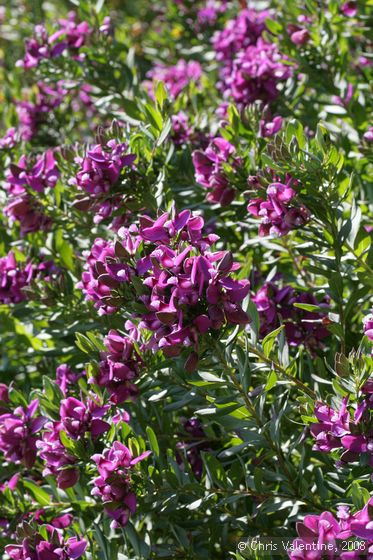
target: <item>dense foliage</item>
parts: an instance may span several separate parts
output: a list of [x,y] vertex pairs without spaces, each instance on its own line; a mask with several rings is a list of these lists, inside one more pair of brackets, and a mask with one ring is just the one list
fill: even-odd
[[[50,0],[5,0],[0,8],[1,105],[0,156],[0,343],[0,546],[3,559],[32,560],[179,558],[192,560],[255,557],[237,544],[255,535],[296,538],[290,558],[317,559],[325,556],[321,550],[308,551],[306,545],[361,541],[373,549],[373,375],[370,343],[373,339],[372,290],[373,121],[372,116],[372,1],[271,0],[246,4],[246,0]],[[360,549],[328,553],[328,558],[359,558]]]

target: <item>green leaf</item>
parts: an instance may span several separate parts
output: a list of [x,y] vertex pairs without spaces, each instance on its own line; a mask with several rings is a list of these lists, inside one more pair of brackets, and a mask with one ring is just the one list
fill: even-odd
[[265,391],[269,391],[276,385],[277,381],[277,376],[274,370],[272,370],[268,378],[267,382],[265,386]]
[[266,26],[269,31],[275,35],[277,35],[281,33],[283,29],[282,25],[277,21],[270,19],[267,18],[265,21]]
[[276,338],[279,333],[284,329],[284,325],[282,325],[267,335],[263,340],[262,344],[265,356],[269,357],[270,354],[274,344]]
[[155,98],[161,110],[163,109],[164,101],[167,100],[168,96],[167,91],[163,82],[162,81],[158,81],[157,83],[156,81],[155,92]]
[[50,503],[51,499],[48,493],[40,487],[35,484],[34,482],[27,480],[23,480],[23,484],[32,494],[38,503],[42,506],[48,506]]
[[145,112],[148,119],[151,125],[160,132],[163,130],[163,119],[161,113],[154,107],[151,104],[147,103],[144,107]]
[[151,427],[147,425],[146,430],[151,449],[158,458],[160,453],[159,446],[155,433]]

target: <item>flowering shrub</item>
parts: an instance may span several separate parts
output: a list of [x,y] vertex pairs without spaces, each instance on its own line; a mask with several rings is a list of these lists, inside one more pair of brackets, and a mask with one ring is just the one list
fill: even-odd
[[9,0],[0,7],[0,79],[2,83],[0,111],[0,348],[0,557],[5,560],[114,560],[164,558],[241,560],[258,557],[246,544],[252,537],[283,538],[289,545],[283,556],[304,560],[373,557],[373,427],[372,202],[373,128],[371,91],[373,60],[369,2],[299,2],[225,0],[32,2]]

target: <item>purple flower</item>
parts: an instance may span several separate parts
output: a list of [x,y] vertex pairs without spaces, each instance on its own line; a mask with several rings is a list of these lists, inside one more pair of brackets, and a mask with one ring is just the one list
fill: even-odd
[[173,142],[177,145],[181,145],[187,143],[192,133],[192,130],[188,123],[188,117],[183,111],[179,111],[176,115],[171,115],[172,127],[172,136]]
[[368,340],[373,341],[373,312],[364,317],[363,321],[364,331],[365,336],[367,336]]
[[147,78],[150,78],[144,84],[150,97],[154,98],[154,83],[157,81],[162,81],[166,86],[172,98],[176,99],[183,90],[188,86],[190,82],[194,82],[198,83],[202,75],[202,69],[200,63],[196,61],[187,61],[181,58],[175,66],[168,66],[161,64],[156,64],[153,69],[147,73]]
[[344,92],[342,96],[332,96],[332,101],[338,105],[342,106],[343,107],[348,107],[353,96],[354,92],[354,88],[352,84],[348,83],[347,87]]
[[198,23],[202,26],[213,26],[216,22],[220,13],[223,13],[227,7],[221,1],[213,0],[207,0],[205,6],[199,9],[197,13],[197,17]]
[[[320,515],[306,515],[303,522],[297,523],[297,530],[299,538],[294,540],[292,544],[294,552],[289,553],[289,558],[294,559],[315,560],[320,559],[324,556],[325,546],[331,543],[336,549],[336,540],[340,531],[340,525],[330,512],[324,512]],[[313,542],[316,550],[308,550]],[[335,554],[331,553],[327,558],[336,558]]]
[[[361,558],[363,549],[367,558],[371,558],[373,553],[373,519],[371,515],[373,498],[371,498],[363,509],[352,515],[348,506],[341,505],[337,509],[338,522],[331,513],[326,511],[318,515],[306,515],[303,521],[297,524],[297,532],[300,537],[293,541],[289,557],[294,560],[320,560],[327,557],[331,560],[348,560]],[[352,537],[357,537],[367,542],[365,548],[357,548],[344,552],[346,540]]]
[[71,389],[78,381],[82,374],[76,373],[72,370],[70,366],[66,364],[62,364],[56,368],[56,379],[57,383],[61,390],[65,397],[66,396],[70,385]]
[[39,193],[44,191],[47,188],[54,188],[59,176],[59,171],[57,167],[55,158],[52,150],[48,150],[44,153],[36,158],[36,163],[31,166],[27,160],[26,156],[22,156],[19,161],[18,165],[11,164],[6,176],[8,183],[13,186],[20,187],[28,187]]
[[16,144],[18,140],[17,139],[17,134],[16,130],[13,126],[12,128],[8,129],[4,136],[0,139],[0,150],[12,149]]
[[[139,230],[135,225],[118,230],[121,240],[111,245],[97,239],[88,258],[87,270],[80,284],[88,299],[95,300],[95,305],[107,313],[116,309],[107,308],[107,304],[126,305],[127,309],[135,305],[133,316],[140,319],[138,327],[152,333],[152,337],[146,341],[146,348],[163,351],[166,356],[178,356],[184,348],[198,349],[198,337],[210,329],[219,330],[225,325],[247,324],[249,318],[240,305],[249,290],[249,281],[235,280],[230,276],[239,266],[228,252],[211,252],[210,247],[217,238],[215,234],[202,235],[203,221],[201,217],[193,215],[188,209],[176,214],[165,213],[153,220],[147,216],[141,216]],[[110,380],[110,367],[100,374]]]
[[218,60],[228,63],[232,60],[237,53],[250,45],[255,44],[265,29],[265,20],[270,16],[268,11],[258,12],[254,10],[245,9],[239,12],[236,18],[228,21],[225,26],[224,30],[215,33],[213,39],[213,45],[216,52]]
[[39,231],[46,231],[50,229],[52,222],[50,218],[43,213],[42,208],[35,200],[35,199],[28,194],[23,187],[19,187],[10,185],[8,189],[8,203],[4,208],[4,215],[8,216],[10,224],[18,222],[20,226],[20,235],[22,237],[29,233]]
[[35,462],[36,456],[36,444],[38,439],[36,435],[44,425],[47,419],[41,416],[34,416],[38,408],[39,402],[37,398],[30,403],[27,408],[17,407],[13,412],[0,415],[0,449],[8,461],[18,464],[21,463],[27,468],[31,468]]
[[96,464],[100,476],[93,480],[94,488],[91,495],[100,497],[104,504],[107,515],[113,519],[111,526],[113,528],[123,527],[128,523],[129,517],[135,513],[136,509],[136,495],[131,489],[131,483],[130,470],[140,461],[150,455],[150,451],[145,452],[134,459],[128,448],[118,441],[115,441],[110,449],[106,449],[101,455],[95,455],[91,458]]
[[120,404],[129,399],[134,400],[138,394],[138,389],[133,382],[139,375],[139,369],[143,367],[143,362],[136,350],[132,338],[121,336],[117,331],[111,330],[105,339],[105,344],[108,351],[101,353],[98,374],[89,381],[108,390],[111,402],[115,404]]
[[322,340],[329,335],[329,331],[324,327],[323,322],[324,315],[320,312],[313,312],[307,311],[294,307],[294,303],[304,303],[314,305],[327,306],[327,301],[323,300],[320,304],[312,294],[305,292],[297,294],[293,288],[289,286],[284,286],[281,288],[274,281],[265,284],[256,292],[252,299],[256,304],[260,319],[260,336],[264,337],[271,332],[280,326],[282,322],[285,326],[285,333],[288,343],[292,346],[299,346],[299,344],[305,344],[311,351],[319,348],[322,344]]
[[73,396],[61,401],[60,411],[61,423],[61,427],[71,439],[79,439],[89,432],[92,438],[96,438],[110,429],[110,424],[102,419],[109,409],[110,405],[100,406],[92,399],[88,399],[84,402],[80,401]]
[[343,14],[348,17],[355,17],[357,13],[357,2],[355,1],[350,1],[346,2],[340,6],[340,9]]
[[283,124],[283,120],[281,116],[276,116],[270,121],[260,120],[260,133],[262,137],[269,137],[273,136],[281,129]]
[[23,266],[17,263],[14,253],[11,250],[6,257],[0,258],[0,302],[4,304],[11,304],[18,303],[26,299],[26,295],[23,289],[30,284],[34,271],[30,262]]
[[325,452],[329,452],[333,449],[342,447],[341,437],[350,433],[350,429],[349,425],[350,421],[350,417],[349,413],[346,409],[347,403],[347,399],[344,399],[341,409],[338,412],[322,403],[317,403],[314,411],[319,423],[311,424],[310,430],[312,435],[315,439],[315,444],[313,447],[314,450]]
[[365,141],[369,143],[373,143],[373,126],[369,128],[367,132],[364,133],[363,137]]
[[5,546],[5,551],[12,560],[76,560],[82,557],[87,547],[87,542],[83,539],[80,540],[76,537],[70,537],[65,540],[63,536],[63,531],[51,525],[44,525],[49,535],[49,539],[45,540],[39,533],[35,535],[25,538],[21,544],[11,544]]
[[259,228],[259,235],[262,236],[272,235],[280,237],[285,235],[291,230],[302,226],[310,220],[310,212],[303,204],[295,204],[296,200],[296,192],[292,186],[298,186],[297,181],[288,176],[285,183],[276,182],[269,184],[266,190],[266,199],[262,198],[255,198],[250,200],[247,209],[253,216],[261,219],[261,224]]
[[238,158],[234,158],[235,147],[222,137],[215,137],[204,150],[198,150],[193,153],[192,157],[195,170],[195,177],[197,182],[209,190],[207,200],[212,203],[219,203],[223,206],[229,205],[234,198],[236,191],[231,185],[225,172],[223,166],[229,162],[233,170],[238,166],[240,162]]
[[224,98],[228,98],[232,97],[239,106],[243,107],[258,100],[268,103],[276,99],[279,95],[278,84],[292,76],[293,71],[291,66],[284,64],[286,57],[279,52],[276,45],[265,42],[263,39],[259,39],[255,45],[249,45],[246,49],[239,52],[234,59],[232,64],[223,69],[219,86],[224,94]]
[[129,145],[122,143],[118,143],[114,140],[109,140],[105,146],[98,144],[94,146],[89,150],[84,158],[79,158],[78,160],[81,166],[81,170],[77,174],[76,179],[70,180],[70,184],[74,185],[90,194],[95,195],[109,192],[111,187],[116,183],[119,178],[121,170],[125,167],[132,167],[136,158],[136,154],[126,154]]
[[114,140],[110,140],[105,145],[97,144],[88,150],[84,158],[77,158],[76,160],[80,165],[80,169],[75,178],[70,179],[69,183],[74,186],[80,191],[83,191],[91,195],[87,198],[79,198],[74,202],[74,206],[80,210],[89,210],[95,212],[94,222],[99,223],[104,219],[110,217],[115,209],[121,207],[123,200],[123,195],[111,193],[119,179],[124,168],[132,169],[136,156],[135,154],[127,154],[128,145],[124,143],[118,143]]
[[287,28],[287,30],[290,36],[290,40],[297,46],[300,47],[307,43],[310,39],[310,35],[309,31],[305,28],[295,24],[289,24]]
[[35,26],[33,38],[25,40],[25,54],[24,58],[16,62],[16,66],[28,69],[32,68],[38,65],[41,60],[60,56],[69,49],[74,58],[78,58],[77,55],[79,48],[83,46],[92,31],[87,22],[76,23],[76,13],[70,12],[67,19],[59,19],[60,28],[49,37],[44,25],[39,25]]
[[75,466],[77,459],[68,452],[61,442],[60,437],[60,431],[63,429],[62,422],[50,422],[44,426],[46,427],[41,439],[37,441],[36,446],[39,451],[39,456],[45,463],[45,467],[43,471],[44,476],[52,475],[56,477],[57,484],[59,488],[64,489],[74,486],[79,478],[79,471]]

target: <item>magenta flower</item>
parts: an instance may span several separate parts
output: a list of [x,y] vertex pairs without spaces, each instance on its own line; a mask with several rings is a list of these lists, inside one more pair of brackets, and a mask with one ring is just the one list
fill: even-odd
[[65,541],[62,531],[51,525],[46,525],[46,530],[50,535],[47,541],[38,533],[34,536],[25,538],[21,544],[17,545],[10,544],[5,546],[5,551],[12,560],[76,560],[82,557],[87,547],[87,542],[83,539],[80,540],[76,537],[70,537]]
[[355,17],[357,13],[357,2],[355,1],[348,1],[341,5],[340,9],[343,14],[348,17]]
[[36,444],[38,439],[36,435],[44,425],[47,419],[41,416],[35,416],[39,403],[38,399],[34,399],[26,409],[19,407],[10,413],[5,413],[0,415],[0,450],[8,461],[18,464],[21,463],[27,468],[31,468],[36,460]]
[[44,191],[47,187],[52,188],[54,187],[59,177],[59,173],[54,155],[52,150],[47,150],[45,153],[37,157],[35,164],[31,167],[28,162],[26,156],[22,156],[19,161],[18,165],[12,164],[11,165],[6,175],[6,179],[10,185],[18,187],[29,187],[39,193]]
[[369,143],[373,143],[373,127],[370,127],[367,132],[364,133],[363,137],[365,141]]
[[80,401],[74,397],[69,397],[61,402],[60,411],[61,423],[61,427],[71,439],[79,439],[85,436],[88,431],[93,438],[96,438],[110,429],[110,424],[102,419],[110,408],[110,405],[100,406],[92,399],[88,399],[84,402]]
[[128,523],[129,517],[135,513],[136,509],[136,495],[131,489],[131,485],[130,470],[140,461],[150,455],[150,451],[145,452],[134,459],[129,449],[119,441],[115,441],[110,449],[106,449],[101,455],[95,455],[91,458],[96,464],[100,476],[93,480],[94,488],[92,491],[93,496],[100,497],[104,504],[107,515],[113,519],[111,526],[113,528],[123,527]]
[[304,27],[294,24],[289,24],[287,28],[287,30],[290,36],[290,40],[298,47],[302,46],[308,42],[310,38],[310,34],[308,30]]
[[[297,523],[297,530],[299,538],[294,540],[292,545],[295,550],[288,555],[292,559],[317,560],[323,558],[323,546],[330,544],[336,549],[336,542],[340,529],[340,525],[330,512],[324,512],[320,515],[306,515],[302,523]],[[333,552],[327,557],[331,559],[338,558]],[[316,550],[309,550],[309,546],[314,543]]]
[[234,198],[236,192],[230,183],[222,165],[229,163],[233,171],[239,165],[240,161],[238,158],[234,158],[235,147],[222,137],[215,137],[209,144],[205,150],[198,150],[193,153],[192,157],[195,170],[195,177],[197,182],[209,190],[207,200],[212,203],[219,203],[223,206],[229,205]]
[[310,430],[316,442],[313,449],[324,452],[329,452],[333,449],[341,448],[343,451],[337,465],[344,466],[348,463],[359,461],[361,455],[366,454],[370,466],[373,466],[373,431],[371,427],[371,412],[373,409],[373,396],[372,381],[370,378],[364,385],[361,390],[361,396],[356,406],[353,417],[347,409],[347,397],[343,400],[341,408],[338,412],[318,402],[315,411],[315,415],[321,421],[310,425]]
[[172,136],[173,142],[177,145],[181,145],[187,143],[190,138],[192,133],[192,129],[188,123],[188,117],[183,111],[179,111],[176,115],[171,115],[172,127]]
[[373,341],[373,312],[364,317],[363,321],[364,331],[365,336],[367,336],[368,340]]
[[[4,213],[9,219],[10,224],[18,222],[20,227],[20,235],[22,237],[29,233],[39,231],[46,231],[50,229],[52,222],[48,216],[44,215],[41,206],[21,187],[15,187],[11,186],[8,190],[8,203],[4,208]],[[22,191],[18,194],[16,191]]]
[[237,17],[227,22],[224,29],[215,33],[213,39],[213,46],[217,54],[218,60],[223,61],[228,64],[239,51],[243,50],[250,45],[255,44],[265,29],[265,20],[270,16],[268,11],[258,12],[254,10],[245,9],[240,11]]
[[77,55],[80,47],[84,45],[88,37],[92,31],[87,22],[76,23],[76,13],[70,12],[67,19],[60,19],[59,22],[60,27],[56,32],[49,36],[44,26],[40,25],[35,26],[34,33],[34,37],[25,41],[25,54],[24,58],[16,62],[16,66],[28,69],[32,68],[38,65],[41,60],[61,56],[66,50],[70,50],[73,58],[78,58]]
[[284,286],[281,288],[273,281],[263,285],[252,298],[256,305],[259,313],[260,321],[260,336],[264,337],[271,332],[280,326],[282,322],[285,326],[285,333],[287,341],[292,346],[298,346],[303,343],[312,351],[322,346],[322,340],[329,335],[329,331],[324,327],[323,322],[324,315],[320,312],[313,312],[307,311],[294,307],[294,303],[302,303],[316,305],[327,306],[327,301],[324,299],[321,303],[310,293],[304,292],[298,295],[293,288],[289,286]]
[[[338,522],[331,513],[326,511],[318,515],[306,515],[303,522],[297,523],[297,532],[300,537],[293,541],[289,557],[294,560],[320,560],[326,557],[331,560],[357,560],[363,556],[371,557],[373,553],[373,519],[371,515],[373,498],[371,498],[363,509],[352,515],[348,506],[341,505],[337,509]],[[345,552],[346,548],[345,543],[350,537],[356,537],[367,542],[364,548],[352,548]]]
[[172,98],[176,99],[183,90],[192,82],[198,83],[202,75],[202,69],[200,63],[196,61],[187,61],[181,58],[175,66],[167,66],[163,64],[156,64],[153,69],[148,72],[147,75],[148,80],[144,82],[146,88],[150,97],[154,98],[154,86],[155,82],[160,81],[164,82]]
[[317,403],[314,412],[320,423],[311,424],[310,430],[312,435],[315,439],[314,450],[325,452],[329,452],[333,449],[342,447],[343,436],[350,433],[350,416],[347,410],[347,399],[344,399],[341,409],[337,411],[321,403]]
[[281,129],[283,124],[283,120],[281,116],[276,116],[270,121],[265,121],[264,119],[260,120],[260,133],[262,137],[269,137],[273,136]]
[[108,193],[113,185],[118,181],[121,171],[125,167],[132,168],[136,157],[134,154],[126,154],[129,145],[123,143],[119,144],[114,140],[109,140],[105,146],[98,144],[94,146],[89,150],[84,158],[78,158],[81,168],[75,179],[70,179],[70,184],[74,185],[90,194],[95,195],[103,193]]
[[0,302],[4,304],[9,304],[18,303],[26,299],[26,295],[23,291],[24,288],[29,285],[34,273],[34,270],[30,262],[23,266],[17,263],[14,253],[11,250],[6,257],[0,258]]
[[285,183],[275,182],[268,185],[266,192],[266,199],[262,198],[255,198],[250,200],[247,209],[253,216],[261,219],[261,224],[259,228],[259,235],[262,236],[272,235],[280,237],[287,234],[291,230],[302,226],[310,220],[310,212],[305,206],[296,202],[296,191],[293,187],[299,184],[288,176]]
[[39,451],[39,456],[45,463],[45,467],[43,471],[44,476],[51,475],[55,477],[59,488],[65,489],[75,485],[79,478],[79,471],[75,466],[77,459],[68,452],[61,442],[60,437],[60,431],[63,429],[62,422],[50,422],[45,425],[45,429],[41,439],[37,441],[36,446]]
[[[106,313],[113,310],[106,305],[126,303],[127,308],[135,303],[134,315],[140,319],[138,326],[153,334],[144,346],[154,350],[161,349],[166,356],[178,356],[185,347],[197,350],[199,337],[210,329],[219,330],[225,325],[242,325],[248,323],[248,317],[239,304],[249,292],[249,281],[232,279],[230,274],[238,268],[231,255],[224,251],[212,253],[209,248],[216,239],[214,233],[202,237],[203,219],[186,210],[172,217],[166,212],[155,221],[146,216],[140,217],[140,230],[135,226],[118,230],[121,241],[112,246],[97,239],[88,260],[88,271],[84,274],[80,285],[88,298]],[[110,382],[113,374],[109,364],[104,364],[99,376],[101,383]],[[197,362],[193,358],[189,366]],[[94,252],[99,260],[93,259]]]
[[16,129],[13,127],[7,130],[5,134],[1,139],[0,137],[0,150],[4,150],[11,149],[17,144],[17,133]]
[[239,106],[244,106],[255,101],[260,100],[266,103],[270,102],[276,99],[279,94],[278,85],[292,76],[293,71],[291,66],[285,65],[283,61],[287,57],[279,52],[276,45],[265,42],[263,39],[258,39],[257,44],[248,46],[245,50],[239,52],[236,56],[226,75],[222,74],[222,79],[219,85],[224,94],[224,98],[228,98],[232,97]]
[[69,388],[73,389],[73,387],[78,381],[82,374],[74,372],[68,364],[62,364],[56,368],[56,381],[65,397],[66,396]]
[[129,399],[134,400],[138,394],[138,389],[134,383],[139,374],[139,369],[143,367],[143,362],[135,348],[133,339],[121,336],[117,331],[111,330],[105,339],[105,344],[108,351],[101,353],[98,374],[93,378],[89,380],[91,384],[96,384],[101,387],[105,387],[109,393],[111,402],[115,404],[120,404]]

